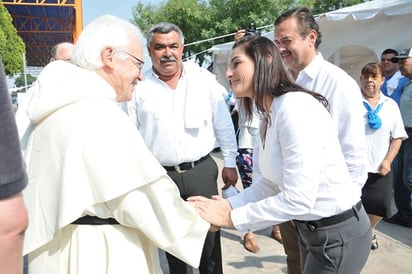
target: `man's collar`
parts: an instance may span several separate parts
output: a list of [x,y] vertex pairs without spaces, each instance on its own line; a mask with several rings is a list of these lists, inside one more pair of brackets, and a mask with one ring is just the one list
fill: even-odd
[[324,60],[322,54],[319,52],[317,52],[317,54],[313,60],[301,71],[299,72],[298,77],[303,73],[305,74],[312,79],[314,79],[316,76],[319,70],[319,68]]

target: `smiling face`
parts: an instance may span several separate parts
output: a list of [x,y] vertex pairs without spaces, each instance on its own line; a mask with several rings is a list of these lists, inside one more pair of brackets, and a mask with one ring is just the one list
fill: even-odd
[[149,55],[151,59],[154,69],[161,79],[164,77],[169,77],[181,72],[181,68],[184,45],[182,43],[178,33],[175,31],[171,31],[168,33],[153,33],[152,40],[147,46]]
[[136,84],[143,79],[139,66],[141,65],[135,57],[141,60],[143,59],[143,51],[141,43],[137,37],[132,37],[129,42],[129,45],[127,50],[114,49],[110,47],[103,49],[101,54],[104,65],[98,72],[100,74],[104,77],[115,90],[117,95],[116,100],[121,102],[130,100]]
[[246,97],[253,98],[254,82],[253,84],[254,79],[255,65],[254,61],[246,54],[243,46],[239,46],[234,49],[232,53],[232,56],[229,67],[226,73],[227,78],[228,78],[235,97]]
[[304,38],[300,33],[299,27],[297,23],[297,19],[294,17],[290,17],[279,24],[275,26],[275,36],[274,41],[285,65],[297,75],[300,71],[304,69],[316,56],[316,51],[315,44],[317,37],[316,31],[312,30]]

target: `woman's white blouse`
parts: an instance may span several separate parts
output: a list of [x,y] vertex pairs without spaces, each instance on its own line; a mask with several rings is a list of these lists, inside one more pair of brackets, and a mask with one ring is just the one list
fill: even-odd
[[252,186],[239,194],[228,199],[232,206],[231,218],[236,228],[243,231],[259,229],[291,220],[315,220],[337,214],[350,208],[360,200],[361,191],[359,186],[351,178],[341,151],[336,131],[336,126],[326,108],[313,97],[308,94],[300,92],[290,92],[273,100],[271,108],[271,122],[267,128],[266,137],[264,143],[259,137],[258,148],[255,148],[254,174]]
[[366,143],[368,148],[368,154],[367,171],[373,173],[378,173],[378,168],[385,157],[389,149],[390,143],[392,139],[400,138],[403,140],[409,138],[405,130],[399,107],[393,99],[386,96],[381,92],[378,104],[382,104],[382,107],[377,115],[381,118],[382,124],[379,129],[371,129],[368,123],[366,107],[364,116],[365,124]]

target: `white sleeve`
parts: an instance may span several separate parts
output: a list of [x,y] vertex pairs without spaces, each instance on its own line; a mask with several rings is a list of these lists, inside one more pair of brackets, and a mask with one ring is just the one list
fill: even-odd
[[218,82],[213,80],[210,84],[211,84],[211,89],[213,116],[213,125],[216,138],[221,148],[224,159],[224,167],[236,167],[237,147],[235,132],[233,123],[225,102],[220,94],[222,93],[218,90],[225,89]]
[[210,225],[199,216],[191,205],[180,198],[179,192],[176,186],[169,177],[163,176],[158,180],[149,184],[144,185],[128,193],[113,200],[106,202],[114,217],[119,223],[126,226],[137,228],[158,247],[170,253],[191,265],[196,265],[200,259],[203,247],[204,241]]

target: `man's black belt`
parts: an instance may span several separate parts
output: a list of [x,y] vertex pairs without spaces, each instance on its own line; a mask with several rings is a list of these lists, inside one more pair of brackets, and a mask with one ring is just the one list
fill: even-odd
[[198,160],[197,161],[181,163],[181,164],[174,166],[162,166],[168,171],[175,171],[179,173],[182,173],[193,168],[200,163],[210,157],[210,154],[205,155],[207,156],[202,157]]
[[360,200],[356,205],[349,209],[339,214],[329,217],[323,218],[319,220],[311,221],[306,221],[294,220],[294,223],[295,222],[308,225],[308,227],[316,228],[328,226],[340,223],[345,221],[355,216],[357,217],[358,213],[362,206],[362,202]]
[[88,215],[81,217],[70,224],[83,225],[115,225],[120,224],[113,218],[100,218],[96,216],[91,216]]

